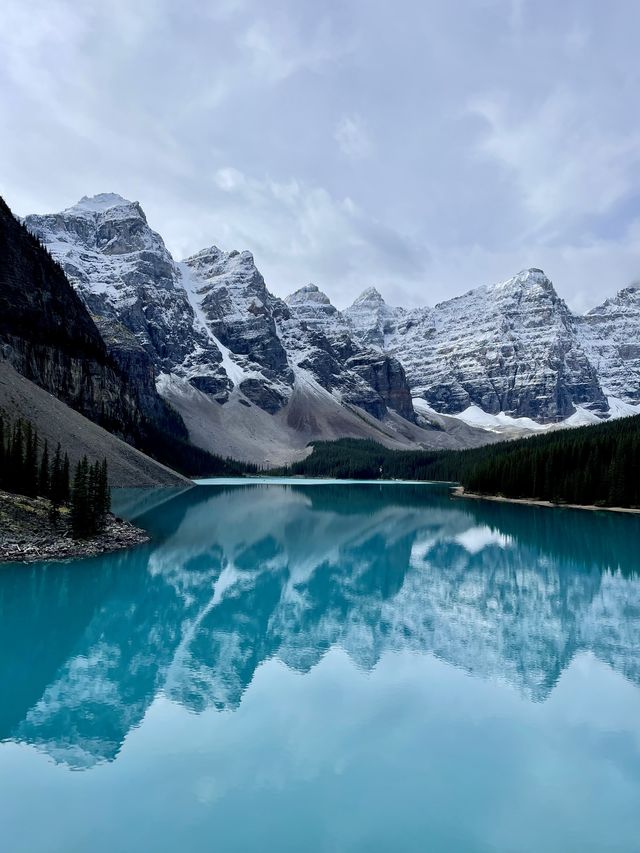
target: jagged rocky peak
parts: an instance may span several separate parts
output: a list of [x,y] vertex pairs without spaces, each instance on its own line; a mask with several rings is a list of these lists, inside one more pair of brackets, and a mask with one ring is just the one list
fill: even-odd
[[80,240],[87,248],[96,249],[107,255],[126,255],[132,252],[150,251],[167,258],[168,254],[160,235],[150,229],[144,212],[139,203],[130,201],[115,193],[103,193],[90,197],[84,196],[80,201],[60,213],[41,216],[29,216],[26,221],[29,228],[40,236],[40,231],[49,231],[63,244],[71,239]]
[[356,305],[368,305],[372,304],[377,305],[385,304],[385,300],[380,293],[375,287],[368,287],[355,299],[352,307]]
[[[544,271],[538,268],[529,268],[521,271],[516,275],[502,282],[490,286],[486,289],[498,297],[502,294],[514,294],[519,298],[525,297],[533,299],[548,298],[559,300],[553,284]],[[477,290],[482,291],[483,287]]]
[[251,402],[272,413],[283,407],[289,398],[294,380],[286,352],[279,337],[276,321],[289,319],[289,311],[284,301],[275,297],[269,292],[250,252],[235,250],[227,253],[212,245],[184,260],[181,266],[195,276],[198,283],[197,294],[197,310],[211,333],[234,354],[245,356],[247,360],[244,366],[251,374],[238,385],[242,392]]
[[386,349],[389,337],[395,333],[398,319],[404,312],[400,309],[389,306],[375,287],[369,287],[363,291],[353,304],[344,311],[344,315],[350,324],[354,333],[363,344],[381,350]]
[[134,206],[141,210],[140,206],[138,202],[133,202],[116,193],[100,193],[93,196],[84,196],[74,205],[69,208],[64,212],[75,211],[83,211],[89,214],[101,214],[107,211],[116,208]]
[[[25,225],[46,243],[70,276],[80,280],[85,287],[94,292],[103,292],[118,277],[126,282],[136,272],[130,265],[143,261],[157,284],[164,287],[172,287],[174,283],[172,267],[173,261],[160,235],[149,227],[144,211],[138,202],[133,202],[113,193],[103,193],[92,197],[84,197],[74,205],[58,213],[26,216]],[[83,275],[90,260],[88,256],[77,258],[77,249],[100,253],[107,279],[101,277],[93,264],[90,275]],[[105,256],[114,258],[111,264],[104,264]]]
[[338,310],[332,304],[328,296],[317,287],[317,285],[311,283],[300,288],[285,298],[285,300],[290,306],[305,307],[310,305],[319,307],[324,311],[330,313],[334,313]]
[[314,284],[310,284],[303,287],[286,297],[285,301],[293,315],[301,322],[305,324],[308,328],[320,330],[330,337],[351,334],[350,324],[331,302],[328,296]]
[[616,314],[637,313],[640,317],[640,283],[635,283],[625,288],[621,289],[614,297],[608,299],[601,305],[595,307],[588,312],[586,316],[590,317],[609,314]]
[[190,379],[198,377],[224,394],[227,382],[219,367],[221,354],[195,322],[194,312],[185,289],[181,285],[180,272],[159,234],[150,229],[141,206],[111,192],[85,197],[72,207],[58,213],[28,216],[25,221],[27,227],[41,239],[61,266],[91,312],[112,354],[137,388],[147,387],[145,394],[151,400],[156,375],[163,372],[175,372]]
[[634,284],[619,291],[616,295],[590,311],[582,317],[576,318],[576,326],[581,343],[598,374],[605,394],[633,405],[640,404],[640,285]]
[[214,289],[219,291],[226,290],[228,308],[242,309],[246,306],[247,300],[258,300],[263,304],[273,299],[267,289],[264,279],[256,267],[253,254],[248,251],[236,251],[224,252],[215,245],[201,250],[183,261],[202,281],[206,293]]
[[388,342],[386,348],[402,361],[414,396],[421,396],[437,411],[455,414],[474,404],[493,414],[504,412],[516,416],[527,416],[542,422],[562,420],[574,413],[576,405],[588,405],[601,412],[606,411],[607,403],[599,383],[597,374],[576,334],[574,319],[564,301],[558,297],[550,280],[541,270],[532,267],[501,283],[482,287],[429,309],[408,313]]

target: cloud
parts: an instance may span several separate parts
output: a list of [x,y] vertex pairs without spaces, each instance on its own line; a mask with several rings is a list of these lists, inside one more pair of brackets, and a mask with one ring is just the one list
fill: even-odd
[[338,123],[334,132],[334,137],[344,154],[348,157],[354,160],[366,159],[371,153],[372,145],[362,120],[358,115],[344,116]]
[[18,214],[62,209],[86,194],[113,190],[141,202],[151,222],[179,257],[211,243],[252,250],[271,287],[281,294],[313,279],[342,305],[369,284],[378,286],[390,301],[421,304],[452,296],[474,285],[508,277],[527,265],[543,266],[572,305],[588,308],[640,274],[635,244],[640,194],[640,116],[637,110],[637,46],[640,6],[623,0],[617,16],[597,0],[483,0],[477,3],[400,0],[392,6],[355,0],[317,4],[275,0],[266,8],[259,0],[223,0],[214,4],[168,0],[85,0],[3,0],[0,11],[0,109],[7,132],[0,134],[1,192]]
[[[169,246],[177,257],[182,257],[214,242],[226,250],[250,248],[269,287],[281,297],[310,281],[323,288],[338,305],[346,306],[367,286],[374,282],[387,289],[391,297],[399,293],[400,280],[418,282],[424,278],[428,259],[426,251],[399,233],[369,216],[349,197],[335,198],[325,188],[309,185],[293,179],[286,182],[248,176],[236,168],[228,166],[216,171],[213,177],[214,195],[209,210],[194,229],[191,222]],[[176,222],[165,222],[164,232],[176,234]],[[154,228],[159,224],[149,217]]]
[[537,109],[530,109],[518,116],[512,116],[500,97],[479,99],[470,105],[470,112],[482,118],[487,128],[479,144],[479,150],[487,156],[493,158],[512,175],[523,202],[530,214],[531,231],[567,229],[589,216],[606,214],[634,188],[634,177],[640,162],[640,132],[622,136],[596,120],[581,96],[558,87]]
[[334,37],[326,21],[322,20],[303,43],[287,21],[280,19],[277,27],[262,20],[254,22],[239,36],[238,43],[244,51],[257,78],[270,83],[277,83],[304,69],[319,71],[324,64],[332,62],[342,51],[340,40]]

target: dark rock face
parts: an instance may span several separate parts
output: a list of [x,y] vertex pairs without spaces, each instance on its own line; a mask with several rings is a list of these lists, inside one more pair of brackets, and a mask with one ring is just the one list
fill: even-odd
[[267,385],[256,378],[251,378],[243,381],[240,385],[240,389],[246,398],[253,403],[269,413],[273,414],[281,409],[286,403],[288,398],[283,394],[279,393],[276,389]]
[[63,272],[26,228],[15,219],[4,202],[0,199],[0,336],[2,354],[19,372],[94,421],[118,426],[120,434],[130,436],[140,422],[135,394],[118,370],[115,362],[111,358],[96,326],[79,297],[68,282]]
[[185,260],[181,265],[188,269],[193,281],[200,311],[207,328],[217,341],[232,354],[239,373],[230,383],[231,389],[235,386],[250,401],[271,414],[282,408],[289,400],[295,379],[287,354],[278,333],[278,323],[289,318],[287,306],[268,291],[263,278],[255,266],[251,253],[234,251],[226,253],[215,247],[210,247]]
[[404,371],[400,362],[396,359],[373,352],[354,355],[346,361],[345,366],[355,372],[371,386],[379,395],[385,406],[395,411],[407,420],[414,421],[415,417],[411,396]]
[[[218,365],[221,359],[220,353],[195,323],[193,309],[181,280],[180,272],[159,235],[150,229],[140,205],[113,195],[106,194],[82,201],[63,213],[39,216],[28,216],[25,221],[27,228],[48,244],[55,243],[57,258],[92,314],[105,331],[111,326],[113,334],[106,334],[114,351],[118,348],[123,328],[131,333],[147,354],[156,372],[168,372],[192,358],[196,349],[208,364]],[[129,341],[123,340],[124,347],[129,349]]]
[[315,285],[308,285],[286,298],[293,319],[288,328],[284,323],[286,347],[299,366],[309,371],[323,388],[331,392],[338,391],[343,401],[360,407],[378,419],[382,419],[390,408],[411,422],[415,421],[411,396],[403,368],[397,360],[358,343],[349,332],[350,325]]
[[[349,324],[314,284],[302,289],[286,302],[270,294],[250,252],[224,252],[212,246],[177,264],[171,257],[159,235],[150,229],[140,205],[110,194],[82,199],[78,204],[60,214],[27,217],[28,227],[51,246],[93,316],[113,358],[137,389],[143,410],[157,416],[155,387],[164,388],[164,373],[183,379],[218,402],[225,403],[233,393],[272,414],[287,404],[297,381],[313,381],[341,401],[359,406],[381,419],[389,407],[414,420],[403,369],[387,357],[368,352],[349,334]],[[346,363],[357,354],[361,357],[351,368]]]

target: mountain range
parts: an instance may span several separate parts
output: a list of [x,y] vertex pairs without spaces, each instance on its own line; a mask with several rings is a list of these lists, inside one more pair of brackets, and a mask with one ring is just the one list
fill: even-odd
[[217,454],[264,465],[281,464],[306,455],[308,441],[346,436],[372,438],[392,448],[464,447],[559,424],[573,425],[640,411],[640,288],[630,287],[583,316],[572,313],[541,269],[527,269],[503,283],[481,287],[435,306],[409,309],[389,306],[374,288],[368,288],[347,309],[339,311],[322,291],[311,283],[282,300],[270,292],[249,251],[223,251],[214,245],[178,262],[172,258],[160,235],[152,230],[140,205],[113,194],[99,194],[58,213],[27,216],[23,223],[59,264],[89,312],[110,359],[134,390],[139,410],[150,421],[178,416],[193,444]]

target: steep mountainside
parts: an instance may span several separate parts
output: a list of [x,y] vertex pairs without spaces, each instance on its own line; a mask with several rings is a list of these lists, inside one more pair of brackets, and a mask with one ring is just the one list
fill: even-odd
[[135,396],[118,372],[93,321],[80,298],[69,284],[60,268],[27,229],[16,220],[4,201],[0,198],[0,342],[2,355],[22,374],[92,419],[110,425],[118,424],[123,435],[132,435],[139,422]]
[[[14,218],[6,204],[0,200],[0,360],[66,404],[143,451],[188,473],[217,471],[223,463],[189,444],[187,428],[179,415],[156,391],[154,366],[134,336],[117,321],[101,325],[110,342],[117,341],[112,349],[106,344],[85,302],[70,283],[63,271],[36,236]],[[124,358],[123,353],[128,347],[131,357]]]
[[615,296],[577,320],[578,337],[599,377],[604,393],[630,404],[640,404],[640,286],[633,286],[622,290]]
[[158,372],[171,370],[179,365],[183,375],[198,375],[203,362],[215,375],[222,356],[195,324],[193,311],[181,282],[181,276],[160,236],[150,229],[141,207],[114,194],[102,194],[90,199],[86,197],[63,213],[27,217],[24,224],[41,239],[62,267],[94,318],[113,357],[126,373],[150,414],[158,418],[155,380]]
[[[398,445],[459,446],[460,437],[448,439],[440,424],[434,430],[424,418],[417,425],[405,372],[397,359],[357,342],[344,318],[324,329],[305,304],[328,299],[314,289],[288,303],[270,294],[250,252],[224,252],[212,246],[177,264],[158,235],[150,229],[140,205],[109,193],[83,200],[60,214],[27,217],[26,224],[44,242],[61,265],[94,316],[114,358],[136,384],[148,389],[150,376],[161,393],[186,420],[192,437],[206,448],[262,463],[273,456],[279,463],[297,434],[305,443],[313,438],[366,435]],[[472,444],[487,437],[471,428],[467,435]],[[331,305],[328,312],[340,316]]]
[[[289,403],[298,377],[298,363],[328,392],[338,391],[341,401],[362,407],[376,418],[383,418],[388,407],[413,420],[409,391],[401,369],[378,354],[374,359],[353,341],[331,342],[309,329],[286,304],[270,293],[249,252],[224,252],[212,246],[176,264],[158,234],[150,229],[140,205],[113,194],[104,194],[81,201],[62,213],[27,217],[26,226],[43,240],[63,268],[94,315],[112,353],[137,384],[165,374],[185,379],[195,388],[211,396],[218,403],[225,404],[235,388],[245,401],[273,414]],[[357,355],[352,365],[344,362]]]
[[0,359],[0,409],[12,419],[23,418],[31,422],[37,430],[41,441],[47,440],[49,448],[55,448],[60,442],[63,453],[67,452],[73,466],[84,455],[91,459],[107,458],[110,484],[114,487],[136,487],[173,486],[188,487],[192,484],[185,478],[144,454],[82,415],[16,371],[7,360]]
[[[369,288],[342,313],[311,283],[282,300],[270,293],[250,251],[223,252],[213,245],[178,263],[172,258],[159,235],[150,229],[140,205],[110,193],[85,199],[60,214],[27,217],[26,223],[59,261],[94,317],[112,355],[151,407],[157,389],[182,414],[201,446],[224,453],[230,446],[247,458],[282,458],[296,435],[307,440],[345,435],[372,435],[369,415],[399,442],[430,447],[441,444],[434,431],[451,434],[451,416],[462,416],[471,432],[464,438],[473,444],[487,439],[491,416],[507,419],[499,424],[501,434],[572,419],[582,422],[625,412],[640,401],[640,350],[635,344],[640,302],[637,289],[630,288],[584,317],[574,316],[541,270],[529,269],[502,283],[481,287],[431,308],[405,309],[388,306],[375,288]],[[458,446],[460,434],[450,444]]]
[[388,306],[379,292],[375,288],[371,287],[363,291],[353,304],[345,310],[344,315],[357,338],[367,344],[383,350],[387,350],[389,340],[395,333],[398,322],[405,313],[404,309]]
[[585,405],[600,413],[607,412],[608,405],[602,391],[595,366],[590,361],[576,329],[578,322],[542,271],[531,268],[502,283],[473,290],[464,295],[429,308],[408,311],[384,307],[380,296],[368,290],[345,312],[360,339],[374,343],[397,357],[404,365],[413,395],[422,398],[438,412],[459,413],[474,404],[493,414],[503,412],[516,417],[529,417],[541,422],[559,421],[571,415],[577,405]]
[[410,391],[402,365],[396,359],[357,342],[346,321],[330,302],[327,296],[314,285],[308,285],[289,296],[286,300],[294,322],[284,325],[285,341],[289,350],[295,354],[299,366],[308,368],[325,389],[338,392],[345,401],[361,407],[378,419],[382,419],[388,407],[410,421],[415,420]]

